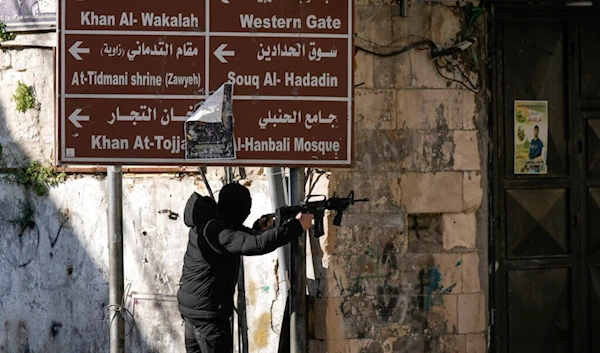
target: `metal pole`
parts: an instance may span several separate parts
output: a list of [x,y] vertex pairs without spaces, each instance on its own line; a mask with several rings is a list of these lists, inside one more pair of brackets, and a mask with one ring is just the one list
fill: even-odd
[[210,196],[214,201],[215,199],[214,195],[210,186],[204,170],[203,167],[200,167],[199,170],[204,182]]
[[[282,168],[273,168],[267,168],[268,181],[271,192],[271,198],[272,210],[275,211],[280,207],[286,205],[283,183],[282,172]],[[277,249],[278,261],[279,265],[278,269],[279,287],[282,298],[284,309],[287,301],[289,286],[287,278],[288,272],[289,250],[289,246],[285,245]]]
[[[306,291],[306,234],[291,242],[290,280],[291,284],[290,297],[290,353],[306,353],[307,349]],[[305,192],[305,176],[303,168],[292,168],[290,171],[290,186],[291,204],[296,205],[303,201]]]
[[225,167],[225,176],[226,184],[228,184],[233,182],[233,168],[231,167]]
[[110,353],[125,353],[125,335],[124,318],[121,311],[121,306],[123,302],[124,283],[123,244],[122,197],[122,166],[110,166],[107,173],[108,191],[108,221],[109,243],[109,294],[110,326]]

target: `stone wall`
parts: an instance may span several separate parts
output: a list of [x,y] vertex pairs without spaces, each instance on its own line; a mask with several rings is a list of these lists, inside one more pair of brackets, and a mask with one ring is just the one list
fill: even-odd
[[[357,51],[355,82],[356,162],[354,170],[332,170],[329,183],[329,192],[354,190],[358,197],[369,197],[369,203],[355,205],[345,217],[343,227],[331,227],[313,255],[317,284],[314,294],[315,328],[310,352],[333,352],[422,352],[486,353],[487,311],[487,208],[485,190],[487,183],[485,165],[487,140],[485,100],[483,94],[472,92],[439,76],[428,52],[419,47],[398,55],[384,57]],[[472,4],[463,3],[459,8],[452,2],[410,2],[408,17],[400,17],[396,1],[361,0],[356,2],[356,45],[381,53],[391,52],[424,37],[446,48],[472,34],[485,44],[483,17],[469,23]],[[456,58],[474,71],[483,72],[484,48],[481,44]],[[458,80],[456,72],[442,72]]]

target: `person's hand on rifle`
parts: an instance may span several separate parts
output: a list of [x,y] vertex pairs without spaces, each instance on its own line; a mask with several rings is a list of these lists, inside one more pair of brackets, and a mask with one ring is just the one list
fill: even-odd
[[255,224],[254,228],[263,231],[273,228],[275,219],[274,215],[270,214],[268,215],[264,215],[259,219],[257,220],[257,224]]
[[308,230],[312,226],[312,222],[314,218],[314,215],[309,213],[299,213],[296,217],[297,221],[298,219],[302,226],[303,230]]

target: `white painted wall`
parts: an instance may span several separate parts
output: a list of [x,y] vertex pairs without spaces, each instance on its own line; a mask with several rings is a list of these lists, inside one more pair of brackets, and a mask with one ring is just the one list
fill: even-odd
[[[36,211],[35,226],[23,232],[7,222],[17,211],[17,199],[22,198],[24,190],[20,186],[0,184],[0,353],[81,352],[107,352],[109,343],[108,291],[107,184],[103,175],[80,175],[70,177],[44,197],[33,196]],[[126,306],[133,316],[133,329],[126,339],[128,352],[183,352],[183,328],[177,308],[176,295],[187,238],[187,230],[181,218],[173,220],[158,211],[168,209],[182,216],[185,202],[193,190],[208,195],[199,176],[151,175],[125,175],[123,179],[125,283],[127,287]],[[10,49],[0,53],[0,143],[7,158],[9,151],[21,162],[31,159],[45,161],[54,159],[54,66],[52,49]],[[250,348],[250,352],[276,352],[283,305],[277,299],[276,263],[277,255],[273,254],[245,259],[245,271]],[[266,176],[256,170],[251,170],[247,181],[254,199],[249,225],[260,215],[271,211]],[[11,99],[19,80],[34,87],[40,109],[18,114]],[[216,193],[222,185],[222,172],[217,168],[208,168],[211,187]]]

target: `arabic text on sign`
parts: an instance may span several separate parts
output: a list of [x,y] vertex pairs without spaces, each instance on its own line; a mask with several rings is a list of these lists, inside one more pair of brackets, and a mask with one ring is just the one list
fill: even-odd
[[275,127],[279,124],[291,124],[302,123],[302,119],[304,118],[304,125],[306,129],[311,129],[316,124],[331,124],[331,128],[336,128],[338,124],[332,124],[337,121],[337,116],[334,114],[330,114],[326,116],[320,111],[315,114],[306,113],[303,117],[303,112],[294,110],[290,113],[283,113],[280,108],[277,113],[273,113],[269,110],[266,117],[260,117],[258,123],[261,129],[265,129],[270,124]]
[[161,56],[163,57],[175,55],[176,58],[198,56],[199,52],[198,47],[191,42],[184,43],[183,46],[177,47],[175,50],[173,45],[160,40],[157,44],[148,44],[144,42],[136,41],[136,47],[131,49],[124,49],[121,43],[111,47],[107,42],[100,50],[100,55],[103,57],[126,57],[131,61],[135,60],[136,57],[141,56]]
[[307,57],[311,61],[319,61],[323,58],[337,58],[337,49],[333,49],[329,51],[324,51],[320,48],[315,48],[315,42],[310,42],[309,45],[313,48],[308,50],[306,48],[306,44],[297,43],[294,45],[283,45],[279,44],[270,46],[266,46],[262,43],[259,44],[260,48],[257,54],[257,58],[260,62],[261,60],[270,61],[274,57]]
[[166,108],[157,115],[157,108],[141,104],[138,110],[132,110],[128,113],[121,113],[120,107],[117,107],[115,111],[111,115],[111,119],[106,122],[111,125],[117,122],[131,122],[135,125],[140,122],[156,121],[158,115],[160,122],[163,126],[168,125],[171,121],[182,122],[186,121],[193,113],[201,103],[198,103],[194,106],[190,106],[186,115],[180,116],[174,114],[174,108]]

